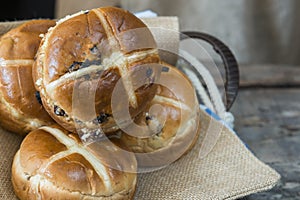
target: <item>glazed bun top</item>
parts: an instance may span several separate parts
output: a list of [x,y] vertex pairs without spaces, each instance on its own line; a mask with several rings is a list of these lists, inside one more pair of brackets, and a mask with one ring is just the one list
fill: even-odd
[[46,33],[49,28],[55,25],[56,22],[53,20],[32,20],[23,24],[18,27],[13,29],[2,36],[0,42],[1,49],[0,54],[0,58],[5,60],[9,60],[26,59],[32,60],[37,52],[41,39],[40,34]]
[[[20,196],[31,197],[41,196],[47,199],[53,198],[54,199],[98,199],[125,199],[129,199],[129,197],[135,190],[136,178],[136,174],[122,171],[122,167],[125,165],[131,166],[132,171],[136,169],[136,161],[134,155],[128,157],[124,157],[122,151],[109,145],[107,140],[92,144],[94,146],[87,146],[83,145],[77,135],[69,133],[57,125],[49,127],[45,126],[29,133],[23,141],[15,157],[13,165],[13,181],[16,191]],[[112,162],[115,166],[119,166],[119,170],[112,167]],[[91,148],[97,151],[95,155]],[[19,185],[24,182],[23,188]],[[33,199],[31,198],[22,198],[25,199]]]
[[35,55],[37,52],[41,39],[40,34],[46,33],[48,29],[57,23],[53,20],[30,20],[2,35],[0,42],[0,125],[7,130],[23,135],[43,125],[49,125],[53,123],[52,119],[44,109],[40,102],[36,98],[37,95],[32,78],[32,69]]
[[199,106],[195,90],[189,79],[177,68],[167,64],[162,65],[163,69],[160,78],[160,82],[157,83],[158,87],[156,95],[145,110],[135,118],[134,123],[122,128],[123,132],[120,139],[130,151],[141,153],[153,152],[165,148],[169,148],[179,140],[184,142],[183,138],[188,138],[182,146],[183,149],[177,149],[181,154],[189,147],[196,137],[198,133],[199,118],[198,114]]
[[[103,8],[93,9],[89,11],[78,13],[60,20],[57,25],[50,32],[45,38],[42,48],[42,52],[46,53],[44,58],[40,59],[45,67],[44,82],[48,83],[58,79],[67,72],[78,70],[79,69],[70,69],[70,66],[75,62],[93,62],[91,64],[112,64],[120,58],[111,59],[112,53],[121,53],[115,56],[123,56],[131,53],[134,51],[143,51],[146,49],[156,49],[156,44],[151,33],[142,21],[129,12],[124,10],[113,7],[105,7]],[[156,52],[152,50],[149,52],[155,55],[153,59],[157,59]],[[82,68],[90,63],[87,63]],[[102,63],[105,61],[109,63]],[[110,66],[104,66],[108,68]]]
[[146,109],[140,114],[139,114],[131,124],[123,127],[114,135],[110,136],[114,142],[122,148],[135,153],[138,161],[139,170],[144,171],[149,171],[166,166],[175,161],[190,150],[195,144],[200,133],[200,124],[201,120],[199,116],[200,109],[195,89],[190,80],[184,73],[177,68],[165,63],[161,64],[162,71],[159,80],[157,83],[157,93]]
[[[51,116],[60,124],[70,131],[74,130],[74,124],[72,120],[75,118],[72,113],[72,96],[75,87],[80,85],[83,81],[99,80],[92,84],[97,88],[88,87],[83,90],[91,89],[96,93],[95,102],[95,110],[98,116],[103,115],[110,116],[111,119],[106,120],[107,127],[114,128],[111,105],[110,106],[111,95],[118,81],[121,80],[121,85],[127,93],[129,100],[129,108],[132,115],[135,116],[140,112],[155,95],[156,87],[151,83],[155,78],[158,73],[153,69],[146,71],[147,66],[160,61],[155,41],[150,31],[142,21],[129,12],[115,7],[102,7],[68,16],[58,22],[56,26],[50,29],[43,39],[38,53],[34,71],[34,79],[36,87],[41,93],[43,103],[50,114],[53,112],[54,107],[58,107],[63,110],[64,116]],[[138,71],[140,72],[145,71],[144,77],[138,77],[132,74]],[[142,81],[144,83],[143,87],[135,88],[134,83]]]

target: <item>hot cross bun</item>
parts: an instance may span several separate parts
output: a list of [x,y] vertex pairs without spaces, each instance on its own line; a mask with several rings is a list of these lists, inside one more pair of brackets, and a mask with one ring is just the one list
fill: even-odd
[[155,96],[151,102],[145,110],[135,118],[133,126],[128,126],[123,128],[114,135],[110,136],[110,138],[123,148],[131,152],[137,153],[137,158],[140,166],[161,166],[171,163],[179,158],[193,147],[199,135],[200,127],[199,106],[195,90],[190,81],[179,69],[164,63],[162,67],[159,83],[156,83],[158,88]]
[[[91,147],[82,144],[77,134],[73,134],[66,131],[58,125],[42,127],[31,132],[26,136],[14,158],[12,169],[12,181],[15,192],[21,200],[54,199],[64,199],[115,200],[132,199],[135,191],[136,183],[136,173],[133,172],[136,170],[136,160],[134,155],[125,157],[119,149],[107,144],[108,140],[95,143]],[[123,168],[130,169],[126,172],[122,171]],[[93,154],[93,149],[97,151],[97,154]]]
[[[118,81],[122,81],[120,85],[127,93],[129,111],[133,118],[140,113],[154,97],[156,90],[156,86],[152,83],[158,73],[151,65],[160,62],[155,41],[150,31],[142,21],[129,12],[115,7],[103,7],[87,11],[83,11],[67,17],[59,21],[45,36],[42,41],[38,52],[33,74],[36,88],[40,93],[43,104],[54,120],[66,129],[72,132],[76,132],[76,123],[85,123],[85,126],[89,127],[99,123],[105,133],[116,131],[118,128],[114,120],[111,105],[111,96]],[[94,118],[90,119],[83,119],[75,114],[79,106],[74,106],[74,101],[81,97],[84,101],[85,95],[93,95],[94,100],[89,106],[94,106],[95,114]],[[138,88],[134,85],[137,80],[144,82],[144,85]],[[77,90],[83,91],[84,95],[79,97],[74,96]],[[144,77],[136,77],[134,73],[144,71]],[[120,104],[122,104],[123,99],[120,99]],[[84,110],[79,112],[84,115]]]
[[55,20],[31,20],[11,30],[2,36],[0,40],[0,123],[2,127],[10,131],[23,135],[43,125],[48,125],[54,122],[53,121],[43,107],[39,100],[39,94],[36,92],[32,78],[32,67],[34,62],[34,58],[41,40],[40,34],[46,33],[49,28],[55,25]]

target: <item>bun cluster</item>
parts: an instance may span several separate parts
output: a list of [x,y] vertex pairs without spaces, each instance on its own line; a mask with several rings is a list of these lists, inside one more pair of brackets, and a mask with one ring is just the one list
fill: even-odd
[[33,199],[132,199],[137,183],[137,175],[140,167],[161,167],[172,163],[190,150],[199,136],[199,108],[194,88],[186,76],[175,67],[163,62],[159,55],[156,43],[149,28],[139,19],[129,12],[116,7],[101,7],[71,15],[57,21],[49,20],[32,20],[8,32],[0,38],[0,125],[7,130],[26,136],[14,158],[12,169],[12,181],[16,195],[22,200]]

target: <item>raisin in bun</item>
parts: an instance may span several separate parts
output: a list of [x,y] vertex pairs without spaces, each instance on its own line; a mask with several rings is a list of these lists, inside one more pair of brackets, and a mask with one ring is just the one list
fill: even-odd
[[40,34],[47,32],[48,28],[55,25],[55,21],[49,20],[31,20],[11,30],[2,36],[0,40],[0,119],[0,123],[2,127],[10,131],[18,133],[23,135],[43,125],[51,124],[52,120],[36,97],[36,92],[32,78],[32,67],[34,62],[34,58],[41,40]]
[[[136,173],[120,171],[109,167],[111,163],[118,163],[122,166],[126,165],[130,165],[133,170],[136,169],[136,161],[134,156],[125,158],[118,149],[109,148],[105,148],[107,140],[98,145],[98,155],[92,154],[89,148],[81,143],[77,135],[69,133],[57,125],[53,125],[49,127],[45,126],[33,131],[26,136],[15,156],[12,167],[12,181],[15,192],[21,200],[50,199],[70,199],[74,200],[79,199],[97,199],[106,200],[132,199],[135,191],[136,183]],[[114,160],[111,159],[118,158]]]
[[[114,131],[118,128],[115,123],[113,118],[111,104],[111,96],[116,84],[119,80],[123,83],[121,85],[128,94],[130,112],[134,117],[143,110],[155,95],[156,87],[152,83],[153,79],[157,76],[155,69],[146,70],[154,63],[158,63],[159,59],[158,52],[156,48],[156,44],[150,31],[142,21],[129,12],[122,9],[111,7],[103,7],[84,12],[80,12],[60,20],[55,27],[51,28],[42,41],[35,64],[34,71],[35,86],[40,92],[43,104],[54,120],[66,129],[72,132],[76,132],[76,123],[84,123],[88,128],[94,124],[100,123],[105,133]],[[94,119],[87,119],[74,113],[84,113],[76,110],[78,106],[74,106],[74,99],[85,98],[85,95],[78,97],[73,96],[75,90],[86,91],[87,95],[94,94],[94,102],[87,106],[94,106],[95,114]],[[134,83],[138,79],[146,84],[141,87],[135,88]],[[139,71],[145,74],[143,78],[129,75]]]
[[130,152],[135,152],[140,166],[149,167],[157,167],[166,165],[176,160],[191,149],[198,138],[200,125],[199,110],[199,106],[194,88],[186,76],[181,71],[174,67],[166,64],[163,65],[159,83],[157,83],[157,93],[147,108],[134,119],[134,124],[124,127],[111,137],[114,142]]

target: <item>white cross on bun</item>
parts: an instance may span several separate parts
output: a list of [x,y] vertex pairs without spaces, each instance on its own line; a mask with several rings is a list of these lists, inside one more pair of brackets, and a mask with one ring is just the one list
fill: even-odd
[[55,25],[55,20],[31,20],[11,30],[2,36],[0,40],[0,125],[7,130],[23,135],[43,125],[50,125],[53,121],[43,107],[36,97],[38,97],[34,85],[32,78],[32,67],[34,62],[34,58],[40,43],[41,39],[39,35],[46,33],[49,28]]
[[[62,19],[52,28],[48,32],[42,40],[37,56],[33,71],[35,86],[40,93],[43,104],[54,120],[66,129],[72,132],[76,132],[76,126],[74,119],[78,122],[82,122],[81,118],[78,119],[72,106],[74,102],[73,92],[78,86],[82,90],[87,90],[96,94],[94,103],[96,115],[95,119],[91,119],[88,123],[96,122],[100,124],[105,133],[116,131],[118,128],[112,116],[111,99],[111,95],[117,82],[122,79],[122,86],[127,93],[129,100],[129,109],[132,116],[134,117],[140,113],[147,105],[155,95],[156,87],[150,82],[156,77],[155,70],[150,74],[145,75],[144,80],[145,84],[142,88],[135,89],[133,84],[134,80],[129,74],[144,69],[147,64],[157,63],[160,61],[155,41],[150,31],[142,21],[129,12],[115,7],[103,7],[84,12],[80,12]],[[90,85],[80,84],[90,80],[97,80]]]
[[117,131],[115,135],[110,136],[115,143],[128,151],[137,153],[138,165],[147,167],[154,166],[163,166],[172,163],[191,149],[194,145],[199,135],[200,127],[199,106],[195,90],[188,78],[177,68],[162,62],[162,72],[160,76],[160,80],[157,84],[157,91],[155,96],[146,109],[139,115],[134,120],[135,125],[146,128],[143,131],[138,128],[128,126],[121,130]]
[[[12,181],[15,192],[20,199],[28,199],[32,200],[45,199],[71,199],[108,200],[131,199],[134,195],[136,184],[136,173],[133,173],[136,168],[136,161],[134,155],[125,157],[119,149],[107,144],[110,140],[105,140],[94,144],[91,148],[83,145],[77,135],[66,131],[58,125],[53,125],[49,127],[46,126],[31,132],[26,136],[14,158],[12,169]],[[121,170],[124,168],[130,168],[132,172],[125,172]],[[112,162],[115,166],[119,166],[120,170],[112,167]],[[97,154],[93,154],[91,149],[97,150]]]

